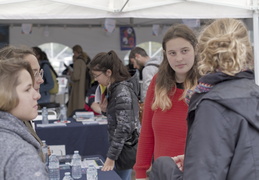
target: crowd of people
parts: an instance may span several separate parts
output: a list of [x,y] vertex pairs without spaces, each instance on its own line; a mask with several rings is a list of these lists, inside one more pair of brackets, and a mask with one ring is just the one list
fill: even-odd
[[[87,110],[106,116],[108,124],[109,147],[102,171],[115,170],[122,180],[131,180],[132,170],[135,171],[136,180],[191,180],[195,179],[204,180],[212,179],[229,180],[259,180],[259,125],[258,109],[259,97],[259,88],[254,81],[253,51],[246,26],[241,20],[233,19],[217,19],[207,25],[197,34],[187,26],[183,24],[172,25],[163,36],[162,42],[163,56],[161,60],[149,57],[143,48],[138,47],[132,48],[129,58],[131,65],[135,70],[131,71],[123,63],[115,51],[101,52],[91,59],[79,44],[73,47],[73,66],[63,73],[70,76],[70,88],[68,105],[68,116],[72,116],[76,110]],[[39,103],[49,101],[49,90],[54,87],[48,67],[42,64],[49,63],[46,54],[36,46],[32,48],[8,46],[0,49],[0,139],[1,145],[0,179],[48,179],[48,173],[44,163],[45,159],[42,150],[42,142],[33,129],[30,121],[36,117]],[[139,103],[144,102],[143,117],[139,115]],[[143,88],[140,87],[139,78],[143,78]]]

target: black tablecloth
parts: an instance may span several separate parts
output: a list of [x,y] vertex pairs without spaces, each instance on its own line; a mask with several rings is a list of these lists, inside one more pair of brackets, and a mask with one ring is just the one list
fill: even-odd
[[[74,150],[79,150],[80,155],[85,156],[98,154],[105,158],[107,153],[109,144],[108,139],[107,124],[98,125],[100,124],[90,124],[84,125],[80,122],[76,122],[73,118],[70,118],[71,123],[68,123],[67,126],[49,127],[37,127],[37,124],[41,123],[41,121],[35,121],[35,128],[36,132],[41,139],[46,141],[48,145],[66,145],[66,154],[73,154]],[[55,121],[50,121],[51,124]]]

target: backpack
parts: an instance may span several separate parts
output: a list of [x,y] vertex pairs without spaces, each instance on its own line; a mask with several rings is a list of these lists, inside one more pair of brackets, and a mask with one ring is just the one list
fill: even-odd
[[59,86],[57,78],[58,76],[54,69],[50,63],[45,62],[41,64],[41,68],[45,65],[43,64],[47,64],[50,68],[51,74],[54,84],[53,88],[49,90],[49,93],[52,94],[57,94],[59,91]]
[[[144,102],[139,102],[139,118],[141,125],[142,123],[142,119],[144,108]],[[158,68],[161,66],[159,64],[151,63],[149,64],[148,64],[144,67],[149,66],[154,66]]]

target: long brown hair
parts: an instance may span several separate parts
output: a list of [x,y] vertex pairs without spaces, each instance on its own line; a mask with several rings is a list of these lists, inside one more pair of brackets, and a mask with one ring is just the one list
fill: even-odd
[[[197,39],[195,34],[190,28],[183,24],[178,24],[170,27],[164,36],[162,43],[162,47],[164,51],[163,60],[159,68],[159,69],[156,81],[154,102],[152,105],[152,109],[154,110],[158,108],[162,109],[164,111],[169,109],[172,107],[172,103],[169,97],[173,95],[174,93],[176,89],[176,81],[175,72],[171,67],[169,63],[165,53],[166,49],[166,43],[172,39],[178,38],[182,38],[188,41],[192,46],[195,52],[197,44]],[[182,99],[185,97],[187,90],[191,89],[196,85],[198,80],[197,65],[197,55],[195,55],[194,65],[193,66],[189,71],[184,82],[184,92],[181,98]],[[173,94],[172,93],[172,88],[173,90]]]
[[103,52],[99,53],[95,56],[91,62],[90,61],[89,67],[91,71],[101,71],[105,74],[108,69],[112,71],[112,73],[111,77],[115,82],[119,82],[127,79],[130,78],[130,75],[126,67],[113,50],[112,50],[108,52],[109,53]]

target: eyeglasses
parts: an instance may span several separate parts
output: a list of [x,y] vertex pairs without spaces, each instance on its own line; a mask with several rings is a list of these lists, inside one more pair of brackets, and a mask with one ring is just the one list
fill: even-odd
[[92,75],[94,79],[98,78],[101,74],[104,74],[102,73],[101,73],[97,75],[92,74]]
[[40,71],[36,71],[34,74],[35,79],[36,78],[40,78],[39,77],[43,78],[44,72],[42,68]]

